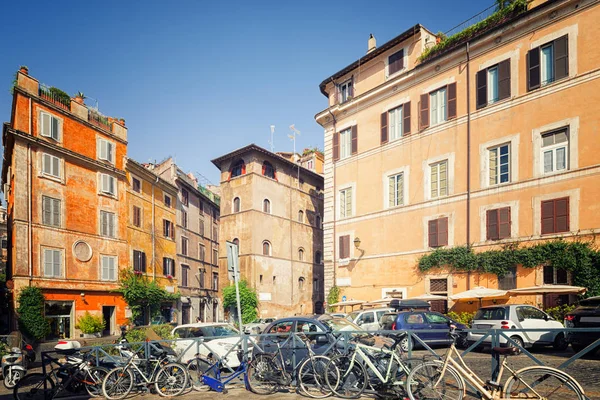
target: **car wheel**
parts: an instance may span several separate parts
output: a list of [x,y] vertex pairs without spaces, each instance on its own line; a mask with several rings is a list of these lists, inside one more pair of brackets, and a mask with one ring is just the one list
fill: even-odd
[[[520,337],[515,335],[510,337],[519,347],[524,348],[525,348],[524,342],[522,338]],[[516,346],[509,342],[506,344],[510,347],[514,347]]]
[[559,333],[555,338],[553,345],[553,348],[556,350],[563,351],[567,349],[568,345],[565,338],[563,333]]
[[401,346],[402,351],[407,352],[412,349],[412,347],[409,341],[409,337],[408,335],[402,339],[400,343],[400,348]]

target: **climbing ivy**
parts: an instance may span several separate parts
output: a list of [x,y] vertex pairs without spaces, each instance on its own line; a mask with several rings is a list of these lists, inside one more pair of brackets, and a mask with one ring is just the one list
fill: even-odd
[[[327,297],[327,304],[333,304],[339,302],[340,289],[336,286],[332,286],[330,290]],[[335,311],[335,307],[328,306],[328,311],[331,312]]]
[[[256,292],[253,288],[249,287],[246,281],[240,281],[239,286],[242,321],[243,325],[249,323],[255,320],[258,316],[257,310],[258,304],[258,297]],[[233,308],[237,309],[237,302],[235,285],[233,284],[223,289],[223,304],[224,308]]]
[[39,287],[29,286],[20,290],[17,299],[19,305],[17,309],[19,329],[25,336],[34,340],[38,341],[46,337],[50,332],[50,322],[44,318],[44,295]]
[[433,269],[447,268],[452,271],[489,273],[503,277],[508,273],[510,268],[516,265],[520,265],[525,268],[533,268],[546,264],[565,269],[572,272],[573,284],[587,288],[586,296],[600,295],[600,252],[594,247],[592,242],[580,240],[576,241],[555,240],[528,247],[521,247],[517,244],[509,244],[500,249],[480,252],[474,252],[470,246],[461,246],[450,248],[439,248],[428,254],[422,256],[419,260],[418,267],[421,272],[426,272]]

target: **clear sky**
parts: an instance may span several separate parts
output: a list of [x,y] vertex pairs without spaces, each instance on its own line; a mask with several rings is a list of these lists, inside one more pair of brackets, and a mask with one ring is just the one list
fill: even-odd
[[210,160],[252,142],[269,149],[270,125],[275,125],[275,151],[292,151],[292,144],[287,136],[293,123],[301,133],[297,141],[297,151],[309,146],[323,147],[323,130],[314,120],[314,115],[326,107],[326,100],[319,90],[319,83],[366,53],[369,34],[373,32],[379,46],[419,22],[434,32],[447,30],[493,4],[493,0],[367,1],[162,1],[50,1],[32,0],[25,2],[4,0],[0,6],[0,47],[2,54],[0,65],[0,98],[1,121],[9,121],[12,99],[9,90],[14,73],[20,65],[28,65],[30,74],[42,83],[60,88],[71,95],[81,90],[88,98],[85,103],[94,105],[97,99],[100,111],[106,115],[125,118],[129,131],[128,156],[140,162],[158,161],[172,155],[183,170],[201,174],[217,184],[220,176]]

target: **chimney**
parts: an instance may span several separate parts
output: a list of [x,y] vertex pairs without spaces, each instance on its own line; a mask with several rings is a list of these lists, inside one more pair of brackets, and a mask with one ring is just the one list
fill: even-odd
[[372,33],[370,36],[368,40],[368,47],[367,54],[371,52],[376,49],[376,40]]

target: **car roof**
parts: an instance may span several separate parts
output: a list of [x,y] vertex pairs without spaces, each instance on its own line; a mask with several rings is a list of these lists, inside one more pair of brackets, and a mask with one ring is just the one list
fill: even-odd
[[202,322],[198,323],[193,323],[180,325],[174,328],[175,329],[186,327],[204,327],[223,326],[233,326],[229,323],[223,322],[220,323],[216,322],[208,322],[200,323]]

